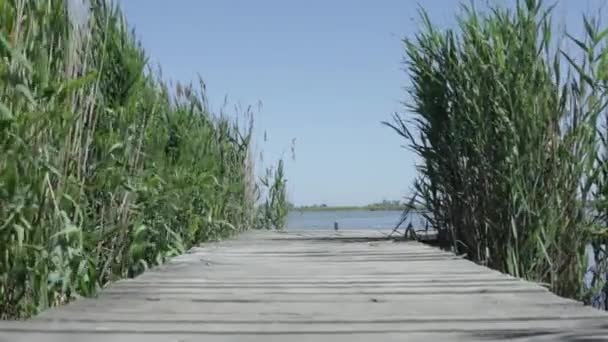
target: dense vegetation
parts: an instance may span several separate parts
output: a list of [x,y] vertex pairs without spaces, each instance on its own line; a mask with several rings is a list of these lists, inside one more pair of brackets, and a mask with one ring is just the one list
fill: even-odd
[[306,206],[294,207],[290,208],[290,210],[301,211],[336,211],[359,210],[365,210],[372,211],[385,210],[398,211],[403,210],[406,206],[406,204],[400,201],[396,200],[388,201],[390,200],[383,200],[383,201],[362,206],[329,206],[325,204],[320,204]]
[[[422,10],[421,17],[425,26],[415,38],[405,40],[407,71],[412,81],[408,109],[413,116],[397,115],[388,124],[404,137],[422,160],[416,185],[416,202],[429,209],[428,220],[439,232],[444,245],[490,267],[545,284],[558,294],[576,298],[587,298],[582,279],[586,270],[585,247],[593,243],[598,264],[593,282],[596,289],[605,287],[605,255],[602,250],[607,242],[608,206],[607,119],[608,52],[606,48],[608,30],[601,30],[597,21],[584,17],[581,23],[585,33],[583,39],[552,33],[551,10],[536,0],[518,1],[515,9],[496,7],[484,13],[465,6],[456,30],[438,30]],[[586,209],[591,205],[595,206],[591,215]]]
[[403,209],[405,205],[402,201],[396,200],[382,200],[384,201],[369,204],[364,207],[365,209],[373,211],[380,210],[401,210]]
[[[92,296],[99,287],[119,278],[133,276],[201,241],[222,238],[251,227],[271,225],[281,229],[286,214],[284,177],[282,162],[259,186],[253,175],[251,112],[247,111],[237,118],[209,113],[202,82],[198,89],[178,84],[170,88],[151,70],[144,51],[126,24],[120,11],[103,0],[90,0],[88,9],[77,8],[69,0],[0,0],[0,318],[25,317],[78,296]],[[262,191],[270,196],[259,209],[256,205]]]

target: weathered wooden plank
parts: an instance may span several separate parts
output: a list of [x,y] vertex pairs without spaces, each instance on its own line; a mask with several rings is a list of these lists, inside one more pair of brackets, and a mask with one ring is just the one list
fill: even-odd
[[601,317],[592,317],[561,319],[550,317],[546,319],[527,319],[441,320],[432,318],[412,321],[391,320],[379,321],[372,318],[363,318],[356,320],[332,320],[269,321],[258,320],[250,321],[229,321],[225,320],[209,321],[174,321],[170,322],[129,320],[120,322],[114,321],[94,322],[73,320],[51,321],[43,321],[37,320],[24,324],[12,322],[4,324],[3,331],[11,331],[25,333],[29,331],[43,331],[51,333],[64,333],[77,332],[84,333],[115,332],[137,334],[173,333],[178,334],[229,334],[237,332],[253,334],[289,333],[298,334],[312,333],[316,334],[325,333],[331,334],[340,333],[373,333],[392,332],[397,333],[420,332],[473,332],[491,330],[521,330],[558,332],[576,329],[584,330],[589,329],[600,329],[606,326],[606,320]]
[[103,291],[98,298],[82,299],[66,306],[49,310],[27,322],[0,322],[0,342],[140,341],[144,342],[167,341],[350,341],[359,339],[385,341],[498,341],[502,340],[541,341],[608,340],[608,315],[552,294],[540,286],[498,273],[437,249],[419,243],[386,241],[384,233],[368,231],[305,231],[281,233],[265,232],[248,232],[236,239],[198,247],[135,279],[119,281]]
[[137,335],[122,333],[102,333],[94,334],[86,333],[58,334],[50,334],[43,332],[24,334],[18,333],[10,333],[0,336],[0,342],[28,342],[33,341],[56,342],[109,342],[198,342],[239,342],[243,341],[260,342],[300,342],[331,341],[338,342],[367,341],[398,342],[418,341],[423,342],[449,341],[456,342],[483,341],[489,342],[508,341],[526,342],[531,341],[541,342],[572,341],[606,341],[605,330],[579,332],[555,333],[543,331],[530,332],[506,331],[500,331],[470,332],[453,332],[449,333],[439,332],[411,332],[406,334],[389,332],[381,333],[362,333],[355,335],[350,333],[320,334],[241,334],[237,333],[229,334],[207,334],[203,335],[197,334],[155,334]]

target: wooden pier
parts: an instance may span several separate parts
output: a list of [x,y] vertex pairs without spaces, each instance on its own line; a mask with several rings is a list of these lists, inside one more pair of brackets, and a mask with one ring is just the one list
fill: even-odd
[[540,286],[504,275],[421,243],[386,240],[383,233],[369,231],[303,231],[299,232],[250,232],[228,241],[206,244],[134,279],[120,281],[103,290],[98,298],[78,300],[66,306],[49,310],[27,322],[0,322],[0,342],[172,342],[203,341],[208,342],[251,341],[255,342],[354,341],[608,341],[608,314],[556,296]]

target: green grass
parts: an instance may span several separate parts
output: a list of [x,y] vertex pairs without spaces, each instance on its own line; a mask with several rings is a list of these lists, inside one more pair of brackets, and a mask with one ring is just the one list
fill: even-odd
[[[102,286],[117,279],[136,275],[202,241],[224,238],[252,227],[281,228],[286,214],[285,181],[281,164],[270,172],[264,183],[255,180],[251,145],[252,135],[252,113],[248,111],[235,117],[212,113],[208,110],[204,84],[168,86],[147,62],[148,58],[118,9],[101,0],[89,0],[91,8],[80,29],[73,26],[66,0],[0,0],[0,252],[0,318],[18,318],[31,316],[51,306],[62,304],[78,296],[92,296]],[[256,205],[262,196],[266,197],[261,208]]]
[[[585,298],[586,292],[581,283],[585,266],[584,247],[592,240],[596,246],[607,241],[607,233],[599,228],[600,219],[584,214],[588,199],[606,198],[606,159],[601,152],[606,150],[606,139],[602,139],[601,121],[606,120],[606,88],[608,57],[606,46],[607,31],[588,18],[580,21],[586,33],[584,38],[563,37],[552,31],[551,10],[537,0],[517,1],[516,9],[497,7],[483,13],[465,6],[459,18],[459,27],[453,30],[438,30],[422,10],[422,28],[415,37],[405,40],[406,70],[413,83],[409,89],[408,115],[396,115],[388,125],[404,138],[421,159],[415,197],[418,204],[429,209],[431,225],[438,230],[444,246],[481,263],[516,276],[547,284],[557,294],[575,298]],[[579,49],[569,54],[561,50],[564,39]],[[598,201],[605,204],[595,207],[601,213],[608,213],[606,201]]]

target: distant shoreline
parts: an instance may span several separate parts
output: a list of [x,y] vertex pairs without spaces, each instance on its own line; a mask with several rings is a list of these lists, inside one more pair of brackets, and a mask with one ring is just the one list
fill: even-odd
[[305,207],[293,208],[289,210],[292,212],[313,212],[336,211],[402,211],[406,208],[403,206],[332,206],[320,207],[317,206],[313,207]]

